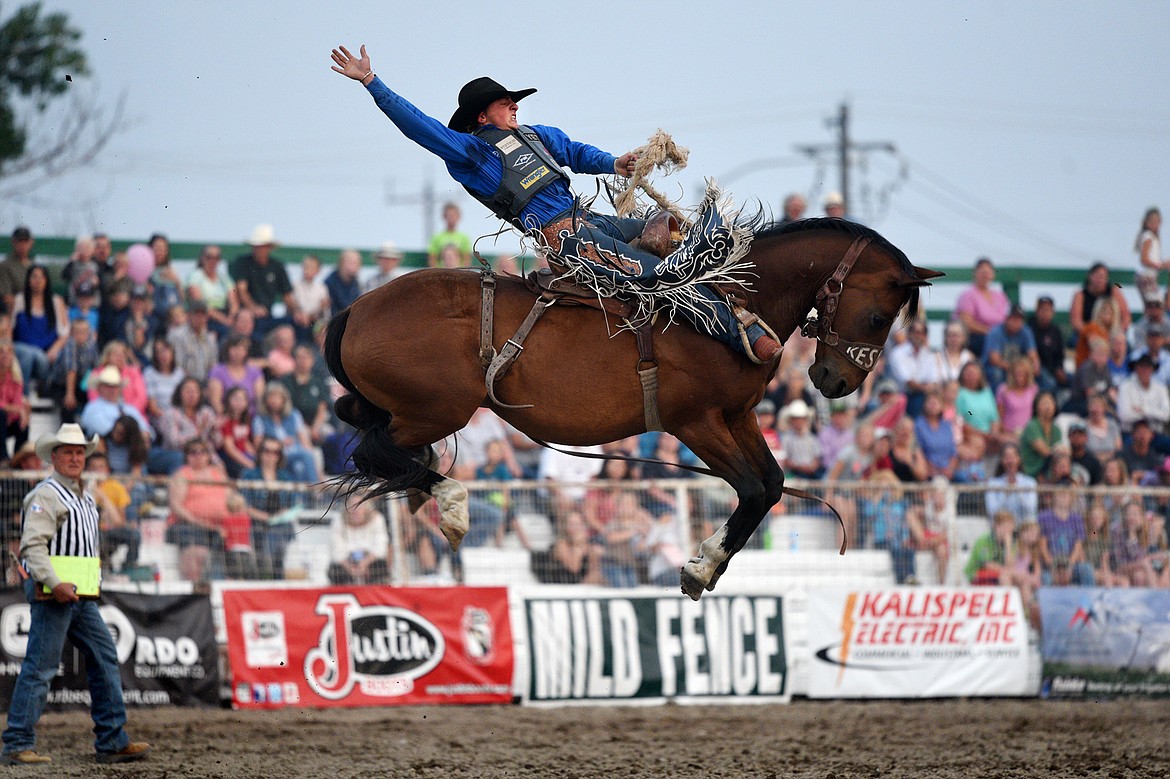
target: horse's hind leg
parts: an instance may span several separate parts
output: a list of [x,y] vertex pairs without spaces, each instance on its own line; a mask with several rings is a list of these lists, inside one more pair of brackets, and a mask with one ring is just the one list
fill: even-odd
[[441,473],[443,466],[440,462],[442,458],[438,455],[433,447],[429,447],[426,465],[429,472],[426,482],[408,495],[408,509],[413,513],[418,511],[426,503],[428,496],[434,499],[440,510],[439,528],[450,545],[453,552],[457,551],[469,527],[468,491],[462,483]]
[[[709,468],[732,486],[738,497],[738,506],[722,527],[700,544],[699,554],[684,565],[681,572],[682,591],[694,600],[699,600],[703,590],[713,588],[728,559],[744,545],[763,517],[779,496],[777,481],[782,481],[782,474],[772,458],[771,470],[761,456],[760,450],[752,444],[747,452],[740,445],[739,438],[751,445],[752,420],[739,420],[733,423],[735,434],[714,414],[679,431],[679,437]],[[757,427],[754,432],[765,453],[768,449]]]

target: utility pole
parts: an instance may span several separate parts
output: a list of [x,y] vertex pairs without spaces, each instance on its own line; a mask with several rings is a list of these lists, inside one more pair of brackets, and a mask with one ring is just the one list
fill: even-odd
[[397,194],[394,179],[387,179],[385,201],[388,206],[421,205],[423,217],[423,237],[424,245],[434,233],[434,223],[436,208],[436,201],[434,187],[429,175],[422,187],[421,191],[413,193]]
[[892,154],[897,152],[893,142],[868,142],[858,143],[851,140],[849,132],[849,124],[850,116],[848,103],[844,102],[840,105],[837,119],[827,119],[826,124],[830,127],[836,127],[838,131],[837,143],[797,145],[795,149],[816,160],[825,154],[836,154],[840,175],[840,191],[845,203],[845,212],[849,214],[850,194],[850,152],[884,151]]

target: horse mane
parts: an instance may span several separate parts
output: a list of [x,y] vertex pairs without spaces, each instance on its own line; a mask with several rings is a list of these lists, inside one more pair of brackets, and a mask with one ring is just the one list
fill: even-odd
[[[910,278],[920,279],[916,269],[906,254],[875,230],[864,225],[840,218],[826,217],[801,219],[783,224],[774,223],[761,225],[760,213],[745,220],[749,226],[756,228],[753,232],[753,240],[756,240],[815,230],[823,230],[839,232],[854,238],[867,237],[870,242],[895,258]],[[905,308],[907,320],[912,320],[918,316],[919,291],[916,287],[912,292]]]

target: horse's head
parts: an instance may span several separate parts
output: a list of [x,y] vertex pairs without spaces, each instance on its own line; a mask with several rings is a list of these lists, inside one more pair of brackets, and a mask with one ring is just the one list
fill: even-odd
[[802,328],[804,335],[818,339],[815,361],[808,371],[814,385],[825,397],[836,398],[850,394],[859,387],[880,357],[890,329],[904,308],[911,317],[916,313],[919,289],[944,273],[912,266],[902,253],[873,232],[855,240],[833,274],[817,294],[816,305]]

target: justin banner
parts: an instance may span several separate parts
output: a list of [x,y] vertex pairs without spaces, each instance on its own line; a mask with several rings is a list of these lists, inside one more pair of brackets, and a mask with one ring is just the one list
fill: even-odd
[[705,596],[698,603],[681,596],[657,597],[589,597],[531,598],[524,601],[529,643],[530,669],[526,703],[542,703],[646,701],[668,699],[684,702],[725,702],[729,700],[786,700],[789,696],[784,648],[782,602],[778,596]]
[[[102,593],[100,611],[114,640],[120,668],[125,702],[131,706],[185,705],[219,705],[218,653],[211,605],[207,595],[154,595],[120,592],[107,589]],[[7,589],[0,592],[0,710],[8,711],[11,694],[27,648],[30,608],[21,589]],[[82,655],[67,639],[61,660],[61,672],[52,680],[47,707],[55,709],[90,705],[90,695]]]
[[815,590],[808,592],[809,642],[813,654],[810,665],[809,696],[815,698],[869,697],[874,698],[912,698],[962,696],[1010,696],[1027,694],[1027,628],[1018,591],[1013,588],[987,587],[958,589],[935,587],[850,591]]
[[1170,591],[1138,588],[1070,588],[1042,588],[1037,592],[1044,626],[1042,645],[1043,673],[1041,693],[1044,697],[1089,698],[1120,695],[1154,697],[1170,697]]
[[223,595],[234,705],[241,708],[368,706],[426,703],[495,703],[512,701],[513,652],[506,588],[397,588],[374,586],[339,589],[225,590]]

